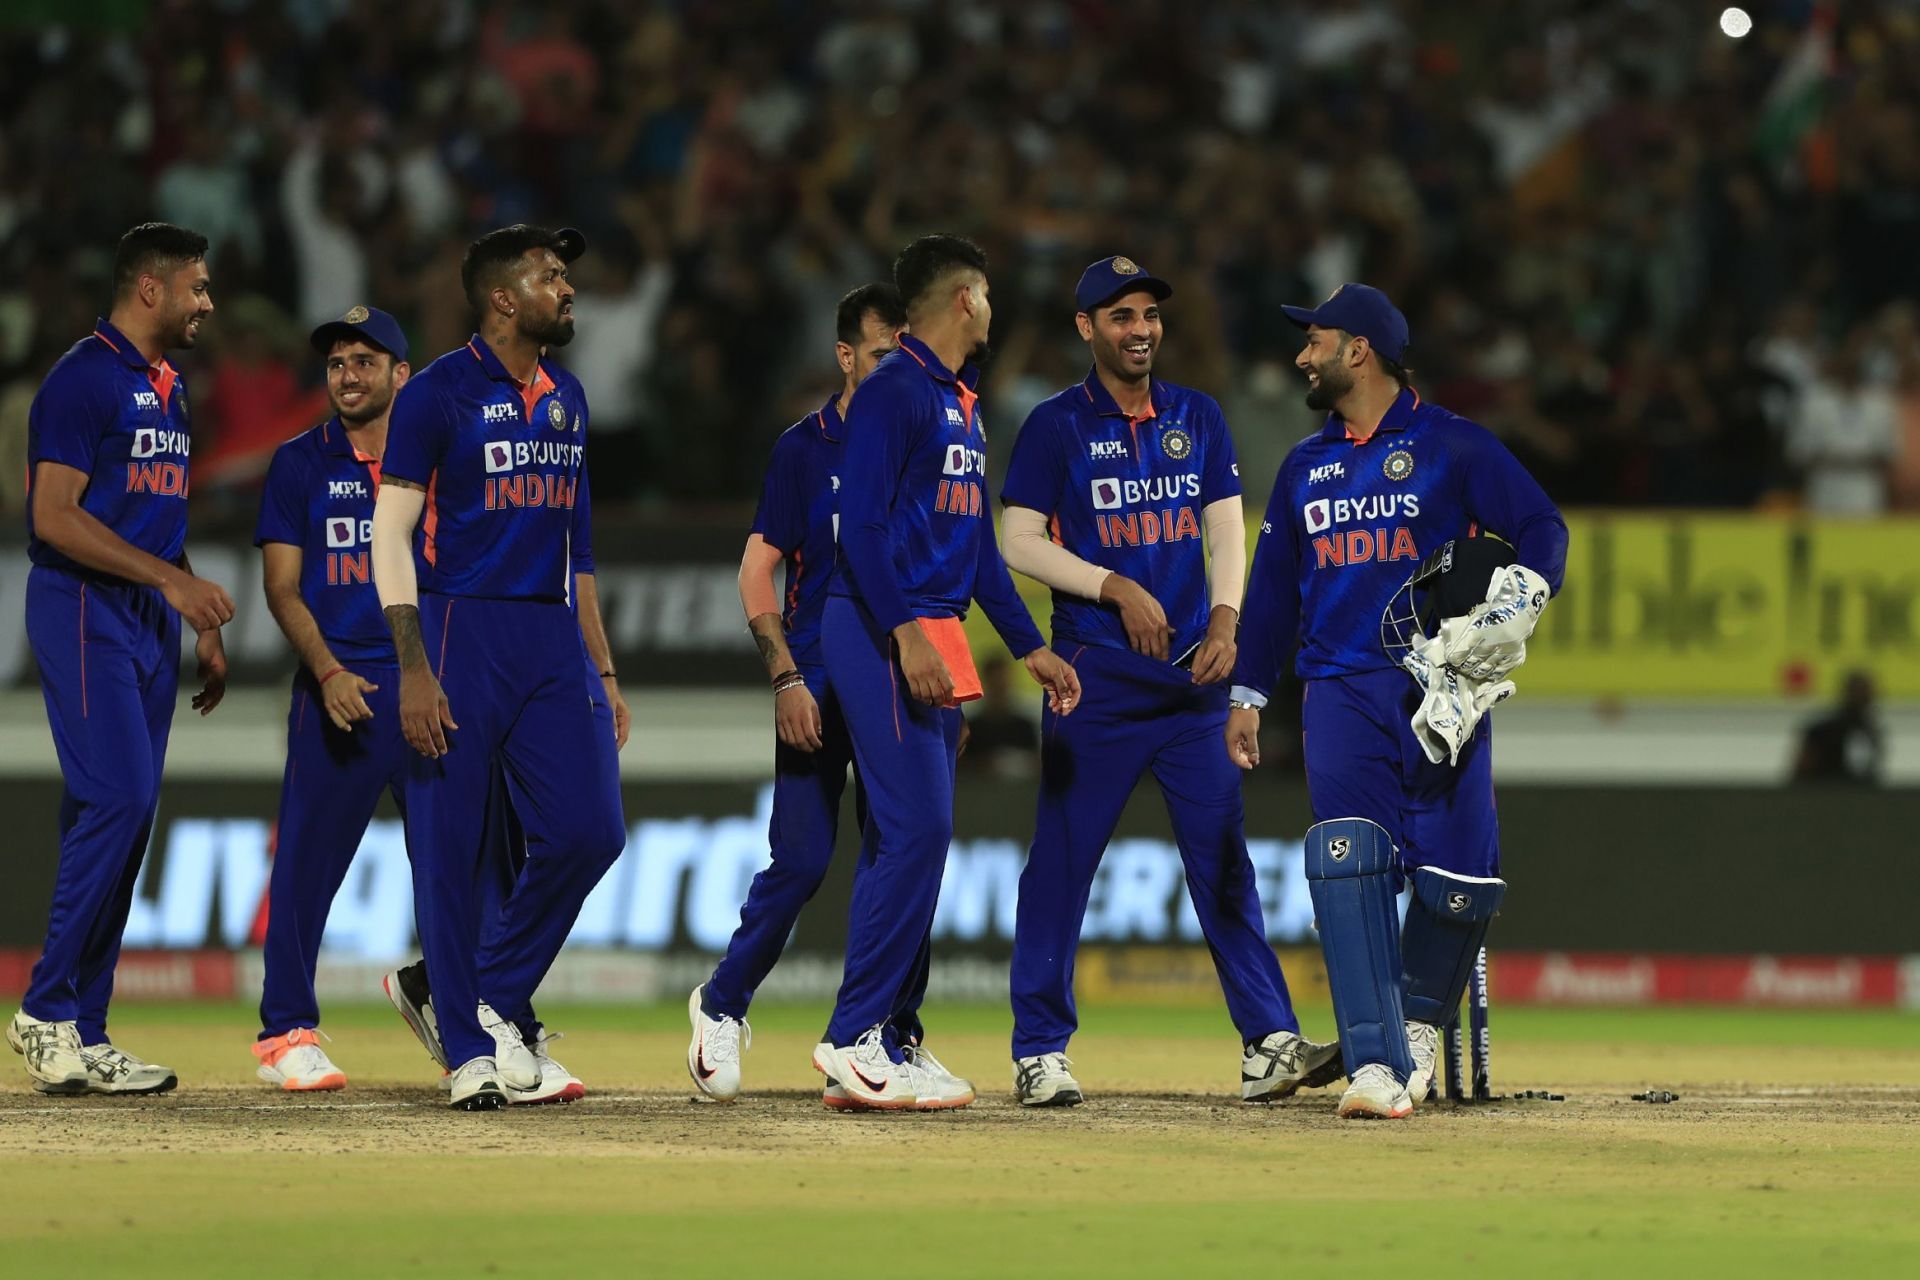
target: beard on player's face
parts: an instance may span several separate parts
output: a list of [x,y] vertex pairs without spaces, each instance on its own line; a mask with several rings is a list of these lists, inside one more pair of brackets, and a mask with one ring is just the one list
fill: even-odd
[[1354,386],[1353,374],[1344,364],[1345,344],[1341,344],[1340,348],[1320,362],[1307,364],[1306,369],[1310,377],[1305,402],[1308,407],[1316,411],[1331,411]]
[[523,336],[543,347],[557,347],[567,345],[575,335],[571,294],[557,300],[547,297],[530,299],[518,309],[519,329]]
[[344,423],[358,425],[375,420],[387,412],[395,397],[390,374],[384,385],[369,380],[351,389],[360,393],[359,397],[350,403],[343,404],[338,393],[330,390],[330,399],[335,412]]

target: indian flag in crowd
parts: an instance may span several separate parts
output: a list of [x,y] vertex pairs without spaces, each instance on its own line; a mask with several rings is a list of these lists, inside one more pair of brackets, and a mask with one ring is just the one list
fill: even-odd
[[1833,76],[1834,6],[1831,0],[1820,0],[1811,7],[1807,24],[1785,57],[1761,105],[1754,136],[1756,150],[1774,172],[1788,172],[1796,168],[1811,185],[1820,186],[1819,173],[1831,167],[1816,152],[1821,151],[1822,125],[1829,101]]

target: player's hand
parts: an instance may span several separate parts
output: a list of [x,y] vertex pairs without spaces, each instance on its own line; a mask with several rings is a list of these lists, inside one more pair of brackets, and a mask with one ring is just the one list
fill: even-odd
[[342,668],[338,674],[329,674],[319,686],[323,710],[335,726],[344,731],[351,732],[354,723],[372,719],[374,714],[364,697],[367,692],[377,690],[379,686],[368,681],[352,671]]
[[1057,714],[1064,716],[1070,714],[1079,703],[1082,690],[1077,674],[1071,664],[1048,648],[1042,647],[1025,656],[1023,660],[1028,672],[1046,691],[1049,708]]
[[1250,771],[1260,763],[1259,741],[1260,713],[1257,709],[1236,708],[1230,710],[1226,726],[1226,743],[1229,756],[1240,769]]
[[1101,584],[1100,599],[1117,607],[1131,647],[1136,653],[1161,661],[1168,660],[1171,631],[1165,612],[1159,601],[1136,582],[1118,573],[1109,573]]
[[448,752],[447,731],[459,729],[451,715],[449,703],[439,682],[429,669],[410,671],[402,669],[399,702],[402,733],[409,745],[429,758],[438,758]]
[[630,709],[620,690],[615,676],[601,676],[603,685],[608,698],[614,721],[614,732],[617,751],[623,750],[629,738],[631,717]]
[[160,589],[166,602],[178,612],[186,623],[202,634],[233,620],[234,606],[229,594],[216,583],[183,573],[169,579]]
[[1226,679],[1231,673],[1237,657],[1237,612],[1228,606],[1221,605],[1212,610],[1206,635],[1199,648],[1192,666],[1191,682],[1195,685],[1213,684]]
[[894,630],[900,668],[911,694],[916,700],[930,705],[945,706],[951,701],[954,685],[951,675],[943,659],[916,622],[909,622]]
[[200,632],[195,647],[198,677],[202,682],[202,689],[191,699],[191,706],[203,716],[212,712],[222,701],[226,689],[227,663],[222,636],[218,628]]
[[775,701],[776,730],[780,741],[788,747],[809,753],[819,749],[823,744],[821,716],[815,695],[803,684],[797,684],[776,695]]

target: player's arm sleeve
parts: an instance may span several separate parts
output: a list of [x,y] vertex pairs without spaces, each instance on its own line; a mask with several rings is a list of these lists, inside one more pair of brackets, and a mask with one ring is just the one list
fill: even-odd
[[1049,517],[1040,511],[1021,505],[1009,505],[1002,514],[1002,530],[1005,541],[1004,558],[1007,566],[1057,591],[1091,600],[1099,600],[1102,585],[1112,571],[1084,560],[1053,540],[1049,533]]
[[990,518],[980,531],[972,595],[1011,653],[1021,659],[1046,645],[1040,634],[1024,602],[1019,596],[995,539]]
[[1464,478],[1464,503],[1470,519],[1512,544],[1517,562],[1543,576],[1554,596],[1559,594],[1564,578],[1569,536],[1564,519],[1548,495],[1507,448],[1489,432],[1475,425],[1468,430],[1465,464],[1460,470]]
[[1297,644],[1300,619],[1298,572],[1299,557],[1289,514],[1287,491],[1287,463],[1283,463],[1275,482],[1256,547],[1241,618],[1238,652],[1232,680],[1232,698],[1263,705],[1278,681],[1282,663],[1290,658]]
[[870,385],[853,398],[844,427],[840,500],[840,548],[855,589],[881,631],[889,631],[912,620],[914,616],[899,582],[890,519],[915,429],[912,400],[892,385]]
[[262,493],[254,540],[256,548],[272,541],[304,548],[306,540],[305,482],[307,470],[289,443],[277,449],[270,463]]
[[1240,612],[1243,606],[1247,565],[1245,521],[1242,498],[1236,495],[1212,501],[1204,509],[1210,607],[1226,606]]
[[588,470],[583,461],[579,474],[577,490],[571,514],[569,549],[571,571],[576,576],[596,573],[592,544],[591,496]]
[[65,363],[49,376],[31,403],[29,414],[29,471],[41,461],[55,462],[91,475],[96,461],[99,445],[112,423],[115,412],[110,392],[99,377],[87,377],[78,362]]

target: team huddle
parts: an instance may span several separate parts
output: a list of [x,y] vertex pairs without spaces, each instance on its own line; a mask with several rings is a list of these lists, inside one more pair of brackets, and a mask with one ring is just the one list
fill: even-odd
[[[1153,374],[1172,286],[1121,255],[1089,265],[1073,297],[1091,372],[1034,409],[1016,439],[1001,488],[1004,549],[995,535],[978,377],[992,318],[986,255],[964,238],[931,234],[902,250],[889,283],[853,289],[835,316],[841,390],[776,442],[740,568],[740,596],[770,681],[776,732],[770,864],[754,879],[726,954],[689,999],[688,1072],[708,1098],[739,1096],[750,1005],[828,869],[850,774],[861,828],[842,985],[813,1057],[830,1108],[933,1110],[968,1106],[976,1089],[932,1054],[920,1016],[966,726],[961,707],[982,692],[962,622],[975,603],[1043,690],[1040,802],[1019,894],[1011,974],[1013,1095],[1022,1106],[1075,1105],[1073,961],[1096,872],[1132,790],[1150,770],[1165,799],[1195,909],[1241,1043],[1241,1098],[1266,1103],[1346,1077],[1341,1116],[1402,1118],[1425,1096],[1437,1048],[1504,891],[1492,798],[1490,718],[1564,569],[1567,529],[1548,498],[1492,434],[1421,400],[1406,378],[1407,324],[1384,294],[1357,283],[1288,316],[1307,336],[1297,361],[1327,422],[1281,465],[1248,579],[1240,469],[1219,404]],[[569,264],[587,250],[582,233],[515,224],[469,245],[460,276],[477,332],[415,374],[394,317],[361,305],[312,332],[334,414],[275,453],[256,525],[267,602],[297,658],[269,905],[256,1074],[281,1090],[338,1090],[348,1079],[321,1047],[314,973],[328,911],[383,791],[404,815],[423,960],[386,976],[385,993],[435,1060],[451,1106],[465,1111],[578,1099],[587,1087],[557,1062],[532,1001],[588,897],[626,842],[617,762],[629,725],[599,607],[592,552],[586,390],[553,356],[574,336]],[[164,1093],[178,1077],[113,1045],[106,1031],[115,962],[156,806],[176,693],[181,620],[195,630],[203,716],[224,694],[227,592],[194,575],[185,552],[190,432],[186,391],[165,353],[192,346],[213,306],[203,236],[145,223],[120,241],[113,308],[50,372],[31,410],[28,625],[63,774],[61,853],[45,945],[7,1039],[43,1093]],[[1265,928],[1246,840],[1239,771],[1259,764],[1259,715],[1289,660],[1300,679],[1311,807],[1307,868],[1338,1026],[1326,1043],[1304,1036]],[[1013,570],[1052,589],[1051,644],[1014,590]]]

